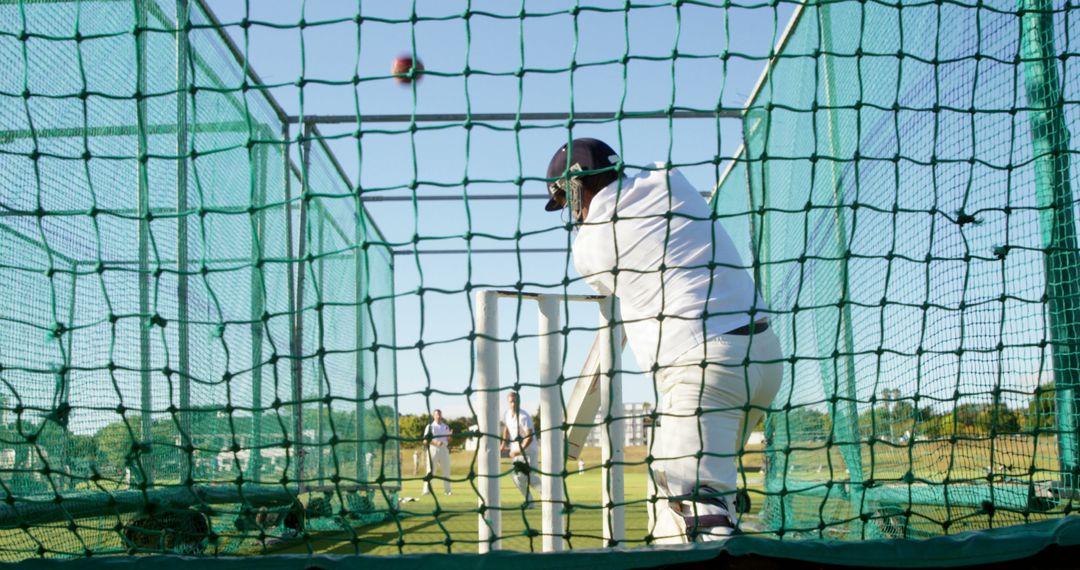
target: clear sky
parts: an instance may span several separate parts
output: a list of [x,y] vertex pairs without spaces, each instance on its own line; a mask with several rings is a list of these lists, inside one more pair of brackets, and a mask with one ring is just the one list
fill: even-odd
[[[700,110],[743,105],[793,10],[790,4],[752,9],[661,5],[622,11],[623,2],[364,2],[241,2],[218,0],[210,3],[224,24],[237,24],[245,17],[258,22],[245,34],[239,24],[228,29],[285,110],[292,114],[377,114],[608,111],[661,111],[672,105]],[[561,122],[528,123],[517,133],[505,122],[466,131],[461,125],[410,134],[407,123],[365,126],[385,128],[386,133],[352,137],[356,124],[320,127],[347,172],[371,197],[411,195],[408,186],[416,180],[416,196],[545,193],[542,177],[551,154],[569,135]],[[417,393],[429,388],[460,394],[469,382],[471,321],[463,289],[470,271],[472,282],[506,288],[521,280],[535,291],[577,276],[567,254],[511,253],[490,255],[397,255],[396,262],[398,376],[401,412],[414,413],[441,406],[451,417],[468,412],[465,396],[435,396],[429,401]],[[544,212],[542,200],[472,201],[468,213],[463,202],[368,202],[369,213],[397,249],[451,249],[466,247],[461,235],[470,230],[499,238],[474,241],[474,247],[521,248],[565,247],[569,240],[558,215]],[[631,166],[671,160],[703,191],[711,191],[724,166],[711,164],[715,157],[730,157],[742,142],[739,120],[632,120],[575,126],[571,135],[605,138]],[[502,384],[538,382],[535,339],[504,343],[500,354]],[[500,306],[500,336],[536,334],[536,306],[505,300]],[[416,52],[430,74],[412,88],[384,78],[398,53]],[[565,357],[566,375],[578,374],[594,332],[572,332]],[[653,388],[644,376],[627,374],[624,385],[625,401],[654,401]],[[595,306],[571,307],[571,326],[596,327]],[[532,409],[538,400],[535,390],[525,389],[522,401]],[[419,286],[449,292],[414,294]],[[413,347],[421,338],[426,345],[443,342],[420,351]],[[408,23],[412,12],[421,18],[441,18]],[[579,281],[569,291],[590,292]],[[467,21],[459,16],[469,6],[473,14]],[[352,19],[358,13],[366,19],[359,27]],[[355,74],[364,79],[355,89],[351,82]],[[625,365],[637,369],[628,350]],[[462,185],[463,178],[489,181]],[[302,90],[295,83],[302,77],[309,83]],[[461,75],[466,66],[473,72],[467,80]]]
[[[970,397],[986,399],[997,382],[1026,391],[1049,378],[1041,297],[1045,285],[1026,116],[999,111],[1023,106],[1016,37],[1008,13],[982,27],[971,20],[991,17],[959,6],[903,8],[851,3],[832,7],[834,29],[870,31],[833,34],[835,53],[873,55],[832,58],[841,106],[868,105],[858,113],[835,113],[850,214],[853,323],[862,402],[889,384],[950,405],[959,385],[976,387]],[[603,112],[738,108],[745,102],[792,13],[793,4],[718,7],[589,3],[265,1],[210,0],[222,23],[288,114],[374,115],[421,113]],[[130,2],[13,4],[0,9],[0,53],[21,72],[0,75],[0,114],[5,130],[5,168],[0,170],[0,206],[23,212],[6,218],[0,242],[27,271],[0,271],[0,303],[11,326],[0,327],[0,346],[32,347],[3,353],[4,378],[26,406],[47,410],[62,397],[56,369],[73,352],[70,400],[79,408],[78,430],[91,430],[117,419],[116,400],[133,410],[141,405],[137,265],[138,223],[135,216],[31,215],[35,210],[84,212],[94,207],[132,212],[138,198],[138,137],[132,135],[138,62]],[[566,253],[517,253],[516,248],[565,248],[571,239],[557,214],[543,213],[541,200],[462,201],[463,196],[544,194],[541,177],[554,150],[573,135],[606,138],[631,167],[670,160],[702,191],[711,190],[742,139],[740,120],[626,120],[618,122],[544,123],[435,124],[350,122],[321,129],[352,183],[330,187],[349,207],[354,186],[397,255],[394,289],[398,321],[379,326],[380,341],[396,345],[400,410],[411,414],[440,406],[452,417],[466,413],[471,357],[468,286],[554,291],[568,277],[573,293],[587,293]],[[769,163],[770,259],[772,307],[793,316],[773,322],[802,369],[797,371],[801,402],[823,402],[819,354],[833,354],[837,336],[808,310],[795,315],[793,304],[825,300],[818,314],[828,313],[841,292],[829,262],[799,270],[799,256],[835,250],[833,216],[802,216],[804,204],[833,204],[832,178],[811,173],[811,153],[832,152],[807,109],[820,96],[820,61],[803,56],[820,47],[814,19],[806,17],[767,93],[779,106],[770,114]],[[250,217],[244,211],[189,217],[194,260],[230,258],[241,262],[193,283],[189,320],[196,405],[250,402]],[[148,180],[153,207],[170,214],[176,204],[175,41],[168,21],[174,2],[162,0],[147,54],[150,122]],[[256,165],[249,161],[247,124],[199,130],[190,138],[201,153],[188,186],[204,204],[248,207]],[[241,97],[241,72],[214,30],[196,28],[192,40],[202,63],[194,81],[229,91],[200,90],[196,120],[205,125],[249,111],[272,123],[255,92]],[[537,383],[536,307],[507,300],[500,309],[502,384]],[[151,220],[152,311],[176,318],[176,220],[167,214]],[[151,339],[152,401],[159,414],[177,396],[165,372],[175,359],[178,326],[157,326]],[[570,306],[565,374],[578,374],[598,318],[595,306]],[[394,57],[416,52],[428,70],[421,82],[403,87],[388,76]],[[625,400],[653,401],[653,390],[626,354]],[[274,286],[272,337],[288,336],[281,282]],[[336,395],[352,398],[353,373],[347,364],[327,373]],[[474,247],[507,249],[498,255],[434,255],[417,251],[464,248],[467,231]],[[327,330],[324,346],[351,345],[351,323]],[[280,361],[271,385],[260,398],[290,397]],[[82,124],[105,129],[86,139],[61,134]],[[958,224],[952,216],[961,209],[979,216],[977,224]],[[51,331],[64,321],[73,326],[63,345]],[[74,284],[63,256],[83,261]],[[379,201],[415,197],[453,197],[450,201]],[[351,304],[351,274],[337,280]],[[1003,264],[994,257],[1001,244],[1014,248]],[[535,410],[536,390],[526,388],[522,401]],[[267,230],[283,250],[284,227]],[[949,33],[967,24],[979,37]],[[43,151],[39,176],[30,156]],[[100,275],[93,266],[98,260],[112,264]]]

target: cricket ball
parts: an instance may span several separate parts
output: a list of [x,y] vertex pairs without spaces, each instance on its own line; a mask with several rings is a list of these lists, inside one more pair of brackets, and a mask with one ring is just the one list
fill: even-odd
[[391,68],[391,73],[396,81],[401,84],[406,85],[410,83],[414,80],[419,80],[424,69],[423,63],[418,59],[409,54],[401,54],[393,62]]

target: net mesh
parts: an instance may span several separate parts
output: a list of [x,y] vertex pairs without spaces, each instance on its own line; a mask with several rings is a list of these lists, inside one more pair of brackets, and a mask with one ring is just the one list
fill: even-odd
[[[146,551],[238,551],[315,526],[286,521],[284,514],[326,498],[339,527],[379,516],[396,497],[398,462],[394,400],[395,384],[393,357],[376,331],[393,329],[393,261],[322,141],[286,137],[286,117],[232,52],[222,30],[199,4],[191,4],[189,33],[177,40],[177,2],[6,2],[0,7],[3,59],[3,213],[2,377],[3,487],[7,502],[2,543],[4,557]],[[61,512],[33,514],[35,505],[55,502]],[[96,507],[79,513],[83,502]]]
[[[707,220],[725,229],[766,304],[769,328],[780,340],[784,378],[756,438],[731,453],[700,446],[696,456],[734,459],[740,492],[723,494],[739,533],[769,540],[920,538],[1063,518],[1073,511],[1080,460],[1075,398],[1080,380],[1080,287],[1074,201],[1078,74],[1073,71],[1078,10],[1072,1],[731,3],[696,2],[447,7],[426,3],[307,8],[298,2],[254,16],[251,3],[174,0],[0,0],[0,369],[0,560],[135,553],[231,554],[452,552],[650,545],[663,538],[655,509],[668,503],[656,458],[670,451],[654,426],[753,406],[672,413],[661,386],[665,366],[641,369],[617,347],[622,321],[594,299],[571,259],[573,225],[539,215],[549,153],[574,136],[605,136],[632,171],[683,172],[712,199]],[[556,443],[533,469],[551,486],[518,500],[521,467],[497,449],[507,442],[495,410],[511,391],[548,398],[534,416],[533,434]],[[575,385],[595,378],[578,370],[598,334],[600,410],[582,420],[570,419]],[[460,52],[458,57],[387,71],[377,45],[390,39],[410,51]],[[459,402],[445,472],[430,430],[433,410]],[[534,290],[556,296],[562,323],[545,333],[533,314]],[[575,424],[597,429],[577,465],[568,434]],[[477,291],[510,290],[499,317],[483,312]],[[315,115],[344,90],[348,116]],[[297,46],[296,73],[272,64]],[[754,359],[740,356],[735,367],[747,378]],[[492,370],[504,373],[502,385],[483,385]],[[661,275],[669,268],[613,267]],[[251,66],[275,69],[263,82]],[[503,355],[486,370],[484,354]],[[209,6],[236,17],[220,21]]]
[[1041,505],[1036,498],[1058,496],[1049,486],[1070,485],[1076,436],[1069,419],[1050,410],[1072,410],[1071,303],[1075,298],[1073,201],[1068,130],[1076,110],[1062,103],[1072,77],[1045,58],[1056,58],[1071,46],[1070,8],[1039,4],[895,6],[836,3],[803,9],[781,54],[820,54],[815,58],[778,58],[760,93],[748,106],[742,171],[726,179],[719,192],[726,208],[752,211],[750,225],[764,286],[790,363],[769,424],[771,465],[766,480],[768,511],[778,531],[817,536],[922,536],[1037,520],[1070,507]]

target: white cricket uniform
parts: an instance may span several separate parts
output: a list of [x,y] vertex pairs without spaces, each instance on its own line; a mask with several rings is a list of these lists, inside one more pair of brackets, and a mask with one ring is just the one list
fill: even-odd
[[[713,222],[709,205],[681,173],[656,164],[655,169],[611,183],[592,199],[585,223],[580,226],[572,248],[577,271],[597,292],[618,297],[627,340],[642,370],[656,370],[653,378],[661,395],[660,410],[662,414],[652,451],[656,459],[652,469],[659,494],[667,496],[686,495],[704,486],[724,494],[727,505],[733,505],[737,479],[736,456],[764,411],[758,407],[745,414],[744,405],[768,407],[779,388],[782,372],[780,344],[772,329],[752,335],[726,334],[766,318],[766,307],[732,241],[720,224]],[[671,542],[686,541],[670,525],[683,520],[669,512],[658,515],[654,536],[671,536]],[[714,506],[694,503],[697,514],[710,514]],[[697,417],[699,406],[707,413]]]
[[[503,417],[503,422],[507,428],[509,434],[511,455],[515,464],[523,463],[529,468],[527,476],[523,465],[515,465],[512,479],[527,502],[531,501],[530,486],[539,490],[540,480],[536,471],[540,468],[538,456],[539,442],[538,436],[535,432],[534,425],[531,415],[524,410],[519,409],[517,414],[511,409],[506,411]],[[525,437],[530,435],[532,436],[529,446],[523,450],[521,446]]]
[[[432,444],[428,446],[428,453],[427,472],[443,480],[444,493],[451,493],[450,470],[449,437],[452,431],[448,424],[432,422],[426,429],[425,437],[430,435],[432,439]],[[425,487],[423,493],[427,494],[433,491],[429,482]]]

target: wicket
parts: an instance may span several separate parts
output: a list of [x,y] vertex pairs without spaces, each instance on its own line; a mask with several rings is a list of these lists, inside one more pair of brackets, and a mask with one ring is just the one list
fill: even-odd
[[478,462],[479,516],[478,549],[481,554],[500,547],[502,505],[499,486],[500,439],[499,418],[498,297],[508,297],[536,300],[539,311],[538,323],[541,435],[540,439],[541,465],[542,547],[545,552],[564,550],[563,508],[566,502],[560,479],[564,474],[566,446],[564,439],[565,420],[559,379],[562,360],[560,302],[593,302],[598,304],[600,316],[598,333],[601,337],[601,370],[605,371],[601,383],[601,417],[606,419],[601,426],[602,432],[603,537],[608,546],[618,545],[624,538],[623,478],[624,428],[617,412],[613,417],[611,411],[622,407],[621,370],[621,353],[612,347],[622,346],[622,328],[618,324],[618,311],[616,298],[594,295],[571,295],[528,293],[514,291],[480,290],[475,295],[476,392],[478,400],[479,458]]

